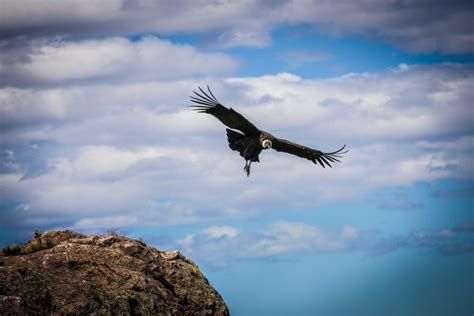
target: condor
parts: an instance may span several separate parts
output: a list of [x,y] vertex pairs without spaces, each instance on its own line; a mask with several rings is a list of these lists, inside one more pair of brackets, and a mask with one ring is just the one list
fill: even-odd
[[345,145],[336,151],[327,153],[297,144],[287,140],[277,138],[267,132],[261,130],[239,113],[231,108],[228,108],[219,103],[219,102],[207,86],[207,93],[199,87],[200,92],[193,91],[195,96],[190,96],[190,100],[195,104],[190,107],[201,113],[205,113],[213,115],[229,128],[226,129],[229,146],[232,150],[239,152],[246,162],[244,168],[245,173],[250,176],[250,167],[252,162],[259,162],[259,154],[265,149],[271,148],[279,152],[283,152],[295,155],[310,160],[315,164],[319,164],[323,167],[327,166],[332,167],[330,163],[339,162],[339,160],[348,150],[344,151]]

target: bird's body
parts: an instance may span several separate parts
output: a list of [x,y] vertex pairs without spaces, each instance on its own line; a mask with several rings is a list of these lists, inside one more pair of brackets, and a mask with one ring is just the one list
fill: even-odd
[[219,103],[208,87],[208,94],[199,87],[200,93],[193,91],[196,96],[191,96],[191,101],[197,104],[190,106],[199,112],[213,115],[229,128],[226,129],[229,146],[232,150],[239,152],[246,162],[244,169],[248,177],[250,173],[250,166],[252,162],[260,162],[259,157],[262,150],[272,148],[277,151],[289,153],[304,158],[308,159],[323,166],[327,165],[331,167],[330,162],[339,162],[338,158],[346,152],[343,152],[345,145],[337,151],[330,153],[326,153],[285,140],[274,137],[273,135],[258,128],[239,113],[231,108],[228,108]]
[[258,134],[252,135],[247,136],[244,134],[239,133],[230,129],[226,129],[229,146],[232,150],[238,151],[242,157],[246,160],[246,164],[244,169],[249,176],[251,162],[260,162],[259,155],[263,149],[267,149],[271,147],[271,140],[272,136],[268,133],[260,130]]

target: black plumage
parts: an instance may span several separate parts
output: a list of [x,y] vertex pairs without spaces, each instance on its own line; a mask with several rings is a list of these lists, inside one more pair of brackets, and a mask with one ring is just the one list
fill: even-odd
[[199,87],[199,92],[193,91],[194,96],[190,96],[191,101],[196,104],[190,106],[196,111],[213,115],[229,128],[226,129],[229,146],[232,150],[237,151],[246,161],[244,169],[248,177],[250,173],[250,166],[252,162],[259,162],[259,155],[263,149],[272,148],[277,151],[292,154],[302,158],[306,158],[316,164],[320,164],[324,168],[327,166],[332,167],[330,163],[340,162],[339,158],[346,153],[345,149],[345,145],[336,151],[327,153],[314,149],[283,139],[277,138],[267,132],[261,130],[239,113],[232,109],[224,106],[219,102],[207,86],[207,92]]

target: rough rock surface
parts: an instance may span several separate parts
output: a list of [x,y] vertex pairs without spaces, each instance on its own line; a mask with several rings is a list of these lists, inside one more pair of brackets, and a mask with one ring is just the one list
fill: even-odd
[[43,234],[12,251],[0,254],[0,315],[20,315],[24,314],[41,315],[169,315],[229,315],[228,309],[220,295],[210,284],[194,263],[178,252],[163,252],[147,246],[143,242],[120,236],[87,236],[69,231],[51,231]]

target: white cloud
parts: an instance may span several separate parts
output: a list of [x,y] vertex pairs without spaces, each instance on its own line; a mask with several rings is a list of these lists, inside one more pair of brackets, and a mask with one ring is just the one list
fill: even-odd
[[[329,152],[346,143],[350,150],[342,162],[331,169],[323,169],[306,160],[273,151],[263,152],[260,164],[254,164],[250,179],[244,175],[242,157],[228,149],[224,127],[215,118],[190,111],[185,106],[190,91],[199,82],[187,80],[77,85],[53,88],[41,87],[33,89],[5,88],[0,90],[3,102],[0,106],[6,125],[0,136],[10,166],[0,178],[2,201],[28,205],[28,209],[19,209],[3,215],[15,218],[16,226],[30,222],[47,222],[49,218],[62,221],[63,226],[73,226],[85,219],[133,216],[137,221],[122,221],[123,226],[141,226],[191,223],[233,218],[252,217],[276,209],[293,210],[315,208],[328,201],[363,198],[367,194],[386,187],[409,186],[417,182],[449,178],[472,179],[474,172],[471,161],[474,142],[471,111],[473,67],[454,65],[412,66],[379,73],[355,74],[320,80],[305,80],[289,73],[252,78],[208,79],[209,83],[219,99],[247,116],[260,127],[282,137]],[[300,227],[307,235],[300,237],[288,226],[274,224],[267,232],[303,239],[311,237],[316,242],[309,247],[323,247],[328,237],[315,230]],[[43,162],[45,169],[28,176],[27,170],[35,167],[38,160]],[[278,253],[291,245],[282,242],[267,251]],[[214,236],[229,237],[238,232],[213,230]],[[18,153],[34,145],[34,153],[22,156]],[[98,220],[95,225],[102,223],[104,229],[111,227],[109,223]],[[347,229],[343,235],[347,238],[355,234]]]
[[342,238],[347,240],[351,240],[355,239],[359,237],[359,232],[354,227],[350,226],[344,226],[341,234]]
[[[102,141],[97,133],[98,128],[107,135],[103,135],[109,142],[111,138],[118,139],[113,133],[121,133],[120,138],[129,140],[130,134],[137,136],[136,130],[150,129],[149,136],[156,138],[157,129],[172,131],[173,127],[182,130],[194,130],[206,124],[201,120],[195,120],[196,115],[185,106],[189,104],[188,97],[191,92],[189,88],[197,86],[197,81],[186,79],[177,81],[156,81],[103,83],[47,88],[15,88],[7,87],[0,89],[0,121],[2,125],[14,127],[23,126],[34,126],[40,124],[70,123],[61,127],[62,133],[57,135],[54,130],[48,135],[31,136],[34,137],[45,137],[68,142],[74,142],[88,135],[93,137],[88,141]],[[218,80],[214,79],[204,81],[217,88],[222,85]],[[211,119],[207,125],[213,126]],[[77,130],[79,123],[81,131]],[[43,128],[42,133],[48,133]],[[87,130],[92,133],[82,133]]]
[[370,139],[396,141],[435,137],[442,133],[462,133],[470,130],[471,122],[468,101],[473,95],[472,66],[453,66],[446,65],[430,67],[416,66],[403,72],[393,71],[370,74],[352,74],[325,80],[287,80],[288,74],[250,78],[234,78],[226,80],[229,84],[244,88],[245,94],[249,104],[262,104],[256,111],[256,117],[263,121],[271,121],[272,125],[284,129],[297,125],[303,127],[306,135],[330,134],[339,138],[343,132],[346,139],[350,127],[350,136],[366,142]]
[[0,74],[2,75],[4,84],[12,84],[39,83],[43,85],[47,83],[61,83],[78,80],[89,80],[107,78],[112,81],[153,80],[173,79],[194,76],[228,74],[237,68],[237,61],[221,53],[207,53],[199,51],[190,45],[176,44],[150,36],[134,42],[124,38],[117,37],[100,40],[86,40],[74,42],[62,40],[44,41],[33,42],[31,50],[18,52],[23,57],[12,60],[8,56],[16,53],[14,51],[0,59]]
[[0,120],[3,125],[10,126],[32,123],[32,122],[39,123],[46,121],[52,122],[53,121],[64,119],[66,115],[66,110],[71,100],[68,98],[72,95],[67,96],[59,89],[52,89],[40,92],[29,90],[23,90],[7,87],[0,90]]
[[302,223],[292,223],[284,221],[278,221],[270,224],[263,232],[263,238],[249,245],[242,255],[246,257],[263,257],[282,253],[306,251],[312,250],[321,251],[335,251],[344,249],[346,246],[342,240],[341,236],[331,237],[330,234],[316,227]]
[[223,237],[232,238],[236,237],[238,233],[237,229],[230,226],[211,226],[211,227],[204,229],[201,233],[206,235],[210,238],[215,239],[221,238]]
[[[363,251],[373,255],[378,255],[401,249],[410,249],[422,247],[436,249],[440,255],[458,255],[474,251],[474,243],[468,226],[473,224],[467,223],[463,224],[467,229],[448,228],[437,230],[412,231],[403,235],[387,235],[372,231],[360,231],[354,227],[346,225],[339,230],[332,231],[304,223],[284,221],[273,221],[266,226],[255,229],[237,229],[230,226],[213,226],[167,244],[165,248],[182,250],[187,255],[215,267],[224,267],[236,259],[276,258],[287,255],[296,256],[305,253],[334,253],[352,251]],[[230,234],[221,234],[217,237],[210,232],[222,231],[233,232]]]
[[63,158],[59,158],[53,162],[55,166],[56,172],[60,173],[64,176],[85,177],[91,177],[95,178],[110,174],[120,173],[125,171],[136,163],[142,160],[155,159],[167,155],[156,148],[141,148],[134,150],[119,150],[113,147],[107,146],[87,146],[79,150],[73,161]]
[[289,253],[294,254],[304,252],[336,252],[350,249],[353,243],[358,237],[358,232],[354,227],[346,226],[339,232],[326,231],[318,227],[299,222],[275,221],[257,231],[236,229],[230,226],[212,226],[194,234],[190,234],[180,240],[175,241],[173,246],[177,247],[192,257],[213,265],[225,265],[228,258],[264,258]]
[[85,34],[102,35],[126,35],[151,32],[166,34],[174,33],[203,34],[206,40],[228,47],[246,45],[261,47],[270,43],[268,32],[282,24],[309,24],[318,30],[335,36],[353,34],[384,40],[409,50],[420,52],[439,51],[445,53],[473,53],[474,41],[471,24],[474,15],[471,1],[431,1],[403,2],[366,0],[362,1],[265,1],[252,0],[246,1],[173,1],[107,0],[98,4],[94,2],[73,0],[64,1],[50,0],[19,5],[16,0],[3,0],[0,15],[0,36],[7,37],[23,34],[39,35],[64,34],[81,35]]
[[81,230],[86,229],[86,230],[103,229],[104,225],[108,225],[109,229],[117,227],[121,227],[134,224],[138,222],[137,218],[134,216],[108,216],[104,217],[83,218],[76,222],[72,227],[73,229],[77,229]]
[[216,45],[223,48],[229,48],[243,46],[261,47],[259,48],[270,46],[272,42],[270,36],[268,29],[261,25],[256,25],[254,24],[249,26],[247,25],[243,26],[239,25],[228,30],[219,35],[211,44]]

